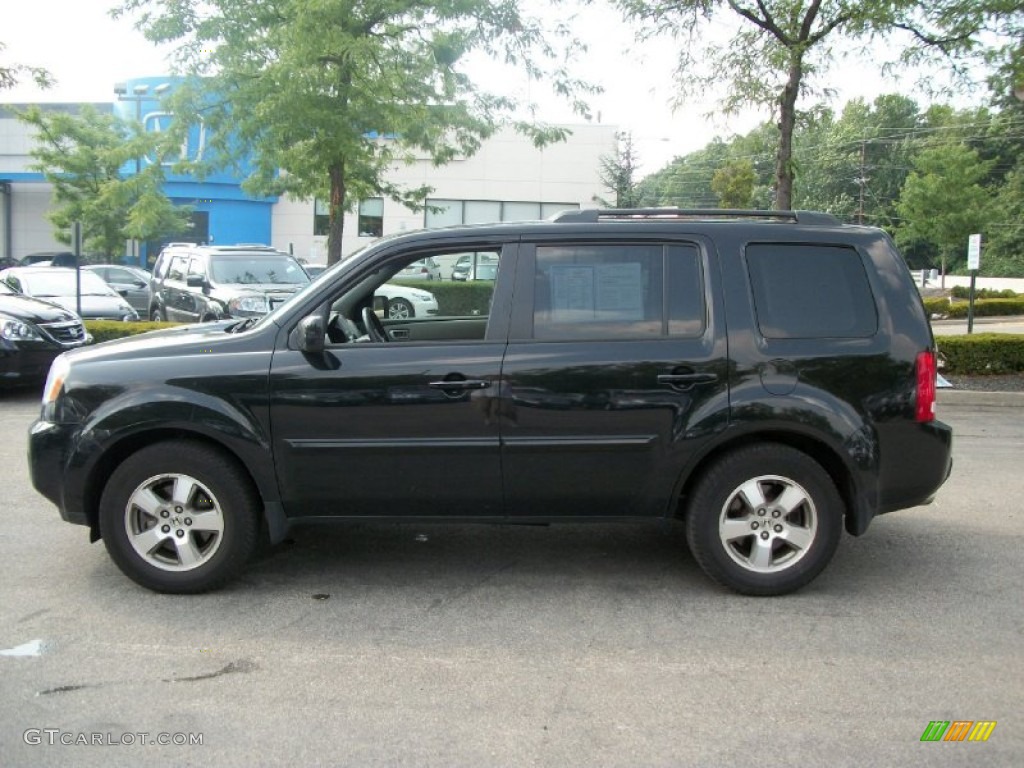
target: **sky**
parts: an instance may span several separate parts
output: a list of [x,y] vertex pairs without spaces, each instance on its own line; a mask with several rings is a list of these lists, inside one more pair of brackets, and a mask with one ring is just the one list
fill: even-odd
[[[672,77],[676,56],[673,42],[666,38],[636,44],[633,30],[605,3],[579,9],[572,28],[590,50],[574,69],[579,75],[601,85],[605,92],[590,99],[593,116],[632,134],[644,174],[657,170],[676,157],[699,149],[715,137],[746,133],[770,115],[750,112],[733,117],[714,116],[714,101],[688,103],[677,110],[670,105],[675,93]],[[159,48],[145,40],[128,19],[114,20],[108,16],[113,0],[4,0],[0,41],[7,46],[0,54],[0,64],[23,64],[47,68],[58,82],[45,92],[24,80],[18,87],[0,93],[0,103],[69,102],[111,102],[115,83],[136,77],[170,74],[169,48]],[[838,110],[849,98],[862,97],[871,100],[883,93],[912,92],[912,83],[886,80],[869,64],[848,62],[835,69],[830,85],[836,92],[830,103]],[[581,123],[564,104],[538,84],[530,84],[501,66],[482,66],[477,80],[492,91],[511,90],[539,104],[538,117],[548,123]],[[721,25],[716,32],[727,35],[729,29]]]

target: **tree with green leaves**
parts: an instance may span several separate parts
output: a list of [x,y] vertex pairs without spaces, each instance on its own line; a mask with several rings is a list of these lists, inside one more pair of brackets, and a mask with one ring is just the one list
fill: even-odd
[[138,123],[128,122],[85,105],[79,115],[44,110],[34,105],[18,115],[18,119],[35,129],[35,143],[30,155],[36,160],[30,167],[40,172],[53,187],[54,205],[46,216],[55,227],[55,237],[61,242],[70,243],[70,227],[74,221],[82,222],[84,249],[107,257],[120,256],[128,239],[147,240],[186,232],[190,209],[173,205],[163,192],[164,173],[161,163],[144,161],[137,174],[123,174],[122,170],[139,158],[155,156],[158,152],[159,134],[146,133]]
[[718,197],[721,208],[738,208],[743,209],[752,207],[753,195],[756,182],[756,176],[753,164],[749,159],[730,161],[717,170],[711,180],[711,189]]
[[[2,64],[0,68],[0,91],[12,88],[18,83],[22,76],[29,76],[40,88],[46,88],[54,83],[50,74],[46,69],[22,64]],[[0,41],[0,53],[7,47]]]
[[329,201],[328,264],[340,260],[344,213],[360,199],[386,196],[415,209],[423,207],[430,187],[402,188],[388,180],[391,168],[424,156],[439,165],[473,153],[502,123],[510,123],[539,145],[566,137],[566,131],[513,118],[520,106],[514,99],[482,91],[468,74],[475,54],[490,54],[569,97],[578,113],[587,113],[582,97],[589,88],[569,74],[565,62],[577,44],[566,26],[555,28],[558,49],[542,31],[539,23],[522,15],[515,0],[265,0],[212,0],[199,4],[168,0],[122,0],[121,14],[136,15],[137,25],[151,41],[178,43],[178,59],[192,77],[171,100],[179,131],[201,119],[207,127],[208,146],[216,151],[211,162],[250,155],[255,165],[242,187],[253,194],[288,194],[298,199],[325,198]]
[[[771,108],[778,126],[775,166],[775,208],[792,208],[794,179],[793,138],[798,119],[797,102],[827,72],[839,48],[888,38],[908,58],[919,62],[932,55],[954,60],[981,47],[979,35],[1004,14],[1024,15],[1017,0],[986,0],[983,6],[972,0],[705,0],[615,0],[627,17],[642,24],[641,37],[668,33],[682,42],[676,74],[682,101],[692,95],[725,91],[720,104],[727,114],[748,106]],[[735,31],[725,43],[718,43],[711,25],[724,25]]]
[[612,154],[601,158],[599,175],[603,186],[614,196],[614,202],[610,203],[602,198],[597,200],[603,207],[628,208],[635,208],[640,206],[640,196],[638,188],[639,157],[634,144],[632,134],[628,132],[621,132],[616,135],[616,147]]
[[981,160],[977,152],[964,144],[951,142],[924,150],[915,158],[914,168],[904,184],[897,209],[902,220],[895,236],[900,245],[923,242],[933,244],[939,251],[943,274],[947,273],[947,265],[955,268],[965,261],[969,234],[984,232],[984,226],[991,218],[993,207],[992,191],[984,185],[992,164]]

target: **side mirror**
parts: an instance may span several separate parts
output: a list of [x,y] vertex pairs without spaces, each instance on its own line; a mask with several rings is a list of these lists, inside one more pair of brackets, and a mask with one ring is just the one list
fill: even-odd
[[186,276],[186,285],[191,288],[200,288],[204,287],[206,282],[204,277],[200,275],[191,274]]
[[128,289],[124,288],[126,289],[117,289],[117,293],[123,298],[127,297]]
[[312,315],[302,319],[290,335],[289,346],[305,353],[317,354],[324,352],[326,333],[324,321],[322,315]]

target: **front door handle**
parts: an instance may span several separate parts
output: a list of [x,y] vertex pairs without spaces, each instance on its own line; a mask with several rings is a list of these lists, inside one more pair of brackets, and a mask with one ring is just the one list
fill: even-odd
[[657,378],[658,384],[667,384],[677,388],[685,389],[698,384],[710,383],[715,381],[719,378],[716,374],[708,372],[690,372],[688,373],[658,374]]
[[435,388],[446,390],[476,390],[485,389],[491,386],[492,382],[485,380],[475,380],[470,379],[466,380],[446,380],[429,382],[428,386]]

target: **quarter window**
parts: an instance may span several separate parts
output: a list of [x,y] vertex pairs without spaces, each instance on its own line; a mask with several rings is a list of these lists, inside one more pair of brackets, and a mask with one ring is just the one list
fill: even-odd
[[746,257],[759,329],[764,337],[780,339],[821,338],[852,338],[873,336],[878,326],[876,308],[861,258],[857,251],[848,247],[801,244],[753,244],[747,247]]

